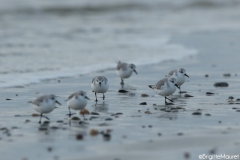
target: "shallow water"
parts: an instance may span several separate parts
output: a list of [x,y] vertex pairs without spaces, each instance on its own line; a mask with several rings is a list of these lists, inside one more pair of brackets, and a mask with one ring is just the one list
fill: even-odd
[[42,1],[22,0],[20,4],[17,0],[11,0],[7,1],[1,0],[0,13],[0,70],[1,80],[0,87],[19,86],[31,83],[39,82],[44,79],[51,78],[79,75],[114,67],[116,62],[120,60],[134,63],[137,65],[152,64],[161,62],[165,60],[178,60],[190,55],[196,54],[198,51],[193,48],[189,48],[178,43],[174,43],[170,42],[173,35],[180,33],[226,29],[232,30],[240,28],[239,15],[239,1],[235,0],[229,1],[222,0],[206,1],[178,0],[180,1],[152,0],[146,2],[142,0],[125,1],[111,1],[107,0],[93,1],[78,1],[74,0],[68,1]]

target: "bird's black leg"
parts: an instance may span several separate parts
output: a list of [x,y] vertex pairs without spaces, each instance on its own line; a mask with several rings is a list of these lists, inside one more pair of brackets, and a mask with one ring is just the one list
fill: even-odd
[[40,117],[39,124],[41,124],[42,113],[41,112]]
[[181,94],[182,93],[181,88],[179,85],[179,91],[180,89],[179,93]]
[[124,85],[124,81],[125,80],[121,79],[121,83],[119,84]]
[[103,101],[105,98],[105,96],[103,92]]
[[165,98],[167,99],[172,102],[174,101],[166,97]]
[[97,93],[95,92],[96,101],[95,99],[96,103],[98,101],[97,98]]
[[70,108],[71,107],[67,107],[69,108],[69,114],[66,114],[70,117],[68,118],[72,117],[70,116],[76,113],[71,113]]

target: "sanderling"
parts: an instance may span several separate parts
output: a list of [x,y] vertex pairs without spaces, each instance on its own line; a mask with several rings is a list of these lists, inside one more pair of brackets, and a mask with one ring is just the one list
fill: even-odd
[[56,100],[56,96],[51,94],[52,95],[45,95],[41,96],[35,100],[33,101],[28,102],[31,103],[35,110],[40,113],[40,118],[39,123],[41,123],[41,118],[43,117],[49,120],[49,118],[45,116],[42,115],[45,114],[49,113],[55,109],[56,107],[55,108],[55,103],[58,103],[60,105],[62,104],[60,103]]
[[186,70],[183,68],[179,68],[181,69],[176,69],[171,71],[170,73],[169,71],[168,77],[174,77],[176,79],[176,83],[179,87],[180,92],[181,94],[181,88],[180,87],[185,81],[185,76],[189,78],[190,77],[186,74]]
[[[69,109],[69,114],[66,114],[70,116],[68,117],[71,117],[72,113],[71,114],[70,108],[74,110],[81,110],[85,109],[85,108],[87,104],[87,100],[91,100],[87,97],[86,92],[82,91],[77,91],[79,92],[72,93],[68,98],[67,104]],[[83,116],[84,118],[84,113]]]
[[138,74],[136,70],[136,66],[134,64],[122,63],[120,60],[117,65],[116,70],[117,75],[121,78],[121,83],[119,84],[123,85],[124,83],[124,79],[129,78],[132,74],[133,70],[136,74]]
[[172,77],[167,77],[169,78],[165,78],[159,81],[157,84],[153,85],[149,85],[150,89],[151,88],[158,94],[165,97],[165,104],[168,104],[166,100],[167,99],[171,101],[172,102],[174,102],[170,99],[166,97],[169,96],[173,94],[176,90],[176,87],[180,87],[176,84],[176,79]]
[[97,101],[97,96],[96,94],[99,93],[103,93],[103,99],[104,101],[105,97],[104,93],[107,92],[108,88],[109,87],[107,78],[103,76],[95,76],[97,77],[93,78],[91,86],[93,92],[95,92],[96,101],[95,99],[96,103],[98,100]]

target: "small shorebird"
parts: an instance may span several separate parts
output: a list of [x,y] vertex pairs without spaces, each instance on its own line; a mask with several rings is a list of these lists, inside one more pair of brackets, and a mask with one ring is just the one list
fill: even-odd
[[104,93],[107,92],[108,88],[109,87],[107,78],[103,76],[95,76],[97,77],[93,78],[91,86],[93,92],[95,92],[96,102],[98,101],[97,98],[97,93],[103,93],[103,99],[104,101],[105,97]]
[[41,123],[41,118],[43,117],[49,120],[49,118],[45,116],[42,115],[45,114],[52,112],[56,107],[55,108],[55,103],[59,104],[60,105],[62,104],[60,103],[56,100],[56,96],[51,94],[52,95],[45,95],[38,97],[36,100],[28,102],[31,103],[33,107],[36,111],[40,113],[40,118],[39,123]]
[[[82,91],[77,91],[79,92],[72,93],[68,98],[67,104],[69,109],[69,114],[66,114],[70,116],[68,117],[71,117],[72,113],[71,114],[70,108],[74,110],[81,110],[85,109],[85,108],[87,104],[87,100],[91,100],[87,97],[86,92]],[[83,116],[84,118],[84,113]]]
[[133,64],[124,63],[120,61],[119,61],[117,65],[116,70],[117,75],[121,78],[121,83],[119,84],[124,85],[124,79],[129,78],[132,74],[132,72],[136,72],[134,73],[138,74],[136,70],[136,66]]
[[169,73],[167,77],[174,77],[176,79],[176,83],[179,87],[180,92],[181,94],[181,88],[180,88],[183,83],[185,82],[185,76],[189,78],[190,77],[186,74],[186,70],[184,68],[181,68],[173,70],[170,72]]
[[161,80],[154,85],[150,85],[148,86],[152,89],[158,94],[165,97],[165,103],[166,105],[170,103],[167,103],[166,99],[167,99],[172,102],[174,102],[170,99],[166,97],[169,96],[173,94],[176,90],[176,86],[178,89],[178,85],[176,83],[176,79],[172,77],[167,77],[169,78],[165,78]]

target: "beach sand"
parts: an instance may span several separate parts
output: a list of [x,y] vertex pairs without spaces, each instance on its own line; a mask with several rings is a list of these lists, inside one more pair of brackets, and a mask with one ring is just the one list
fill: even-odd
[[[91,160],[95,159],[108,160],[153,160],[160,159],[177,160],[190,159],[194,160],[199,159],[199,155],[217,154],[238,155],[239,160],[240,148],[240,128],[239,124],[240,106],[237,102],[229,104],[226,99],[232,95],[235,99],[240,98],[239,90],[240,86],[239,79],[240,58],[239,49],[240,36],[239,32],[231,31],[217,31],[215,32],[202,32],[187,34],[179,34],[172,38],[172,42],[182,44],[186,47],[198,50],[199,54],[195,56],[185,58],[180,61],[167,61],[159,64],[144,66],[137,66],[138,75],[134,75],[129,79],[125,80],[127,93],[118,93],[120,87],[120,78],[116,76],[115,70],[111,69],[90,74],[46,80],[41,83],[1,89],[0,94],[1,99],[0,116],[0,151],[1,159],[8,160],[36,160],[40,159],[51,160],[71,160],[84,159]],[[185,98],[185,93],[180,95],[175,91],[173,98],[176,98],[174,104],[165,109],[164,98],[158,95],[147,86],[150,84],[154,84],[165,76],[170,70],[181,67],[185,68],[190,77],[181,89],[194,97]],[[87,120],[80,124],[78,120],[69,121],[66,100],[71,93],[79,90],[85,90],[90,100],[86,108],[90,112],[98,113],[100,115],[86,115]],[[32,113],[36,113],[27,102],[41,95],[55,93],[62,105],[49,114],[50,123],[38,124],[39,117],[33,117]],[[99,98],[99,102],[95,104],[95,98],[90,87],[93,76],[102,75],[108,78],[110,86],[104,102]],[[227,82],[229,87],[214,87],[215,82]],[[106,133],[92,136],[88,133],[93,129]],[[222,75],[226,73],[231,73],[230,78]],[[141,94],[148,94],[150,97],[141,97]],[[196,111],[202,115],[191,115]],[[144,101],[148,105],[138,105]],[[82,115],[73,115],[79,117],[83,121]],[[206,92],[215,93],[209,96]],[[152,114],[145,114],[146,110]]]

